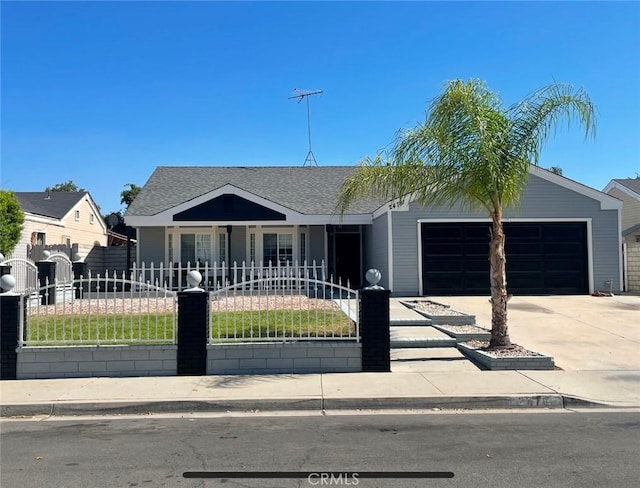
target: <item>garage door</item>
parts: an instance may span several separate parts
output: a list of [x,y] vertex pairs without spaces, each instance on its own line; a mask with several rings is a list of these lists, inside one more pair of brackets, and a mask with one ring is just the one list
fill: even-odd
[[[522,295],[558,294],[588,294],[587,239],[586,222],[513,222],[504,224],[506,239],[507,273],[507,288],[510,293]],[[423,290],[425,295],[489,295],[489,264],[488,260],[490,223],[425,223],[421,225]]]

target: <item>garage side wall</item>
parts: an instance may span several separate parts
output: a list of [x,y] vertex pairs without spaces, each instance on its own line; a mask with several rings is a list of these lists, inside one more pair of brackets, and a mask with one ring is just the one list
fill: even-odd
[[[620,259],[618,210],[601,210],[601,202],[536,176],[531,175],[519,209],[505,210],[505,218],[520,218],[546,220],[578,219],[591,218],[591,238],[588,244],[592,257],[589,263],[594,290],[608,290],[611,282],[613,291],[620,291]],[[452,207],[424,208],[414,202],[409,205],[409,211],[395,211],[391,213],[393,238],[393,282],[392,293],[396,296],[416,296],[419,291],[419,273],[418,220],[446,219],[453,221],[467,219],[488,219],[487,213],[463,210],[458,206]]]

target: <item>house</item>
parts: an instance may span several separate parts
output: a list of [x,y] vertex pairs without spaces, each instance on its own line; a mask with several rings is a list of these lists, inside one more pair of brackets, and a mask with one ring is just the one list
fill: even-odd
[[95,246],[105,246],[107,241],[107,230],[98,208],[88,192],[14,192],[25,215],[24,223],[21,238],[11,257],[31,257],[31,250],[35,247],[41,248],[53,246],[62,249],[71,249],[74,245],[78,251],[86,255]]
[[625,265],[625,290],[636,292],[640,292],[640,178],[629,178],[627,179],[614,179],[609,182],[603,191],[619,199],[623,202],[621,217],[621,226],[623,241],[623,254]]
[[636,242],[640,242],[640,178],[614,179],[609,182],[603,191],[608,194],[622,200],[623,204],[621,217],[622,219],[622,235],[625,243]]
[[[157,167],[125,214],[125,222],[138,231],[137,263],[235,262],[296,263],[324,261],[329,275],[348,281],[352,287],[361,286],[366,269],[377,268],[382,272],[381,284],[396,296],[488,294],[488,265],[489,220],[485,215],[458,208],[426,208],[413,201],[388,202],[373,198],[356,201],[344,216],[337,215],[335,207],[340,186],[357,168],[353,166],[329,167]],[[622,204],[617,198],[532,165],[520,208],[506,211],[508,288],[514,294],[584,294],[603,289],[619,290],[622,284],[619,215]]]

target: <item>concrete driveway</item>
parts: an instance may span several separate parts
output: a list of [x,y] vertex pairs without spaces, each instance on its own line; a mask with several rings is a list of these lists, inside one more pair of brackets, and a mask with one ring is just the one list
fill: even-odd
[[[566,371],[640,371],[640,296],[621,295],[612,297],[570,296],[515,296],[509,301],[508,316],[509,332],[512,341],[532,350],[554,356],[556,366]],[[479,325],[491,328],[491,307],[487,297],[425,297],[436,302],[446,304],[459,311],[474,314]]]

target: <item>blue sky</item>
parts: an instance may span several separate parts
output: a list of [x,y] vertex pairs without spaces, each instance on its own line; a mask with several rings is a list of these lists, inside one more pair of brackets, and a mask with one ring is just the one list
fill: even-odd
[[143,185],[157,165],[302,165],[308,150],[305,105],[288,99],[294,88],[321,89],[324,93],[311,99],[312,148],[319,165],[353,165],[391,144],[396,130],[411,127],[423,120],[427,103],[439,93],[447,79],[482,78],[510,104],[554,80],[586,88],[598,110],[597,140],[586,142],[579,127],[560,130],[542,152],[541,166],[561,166],[565,176],[601,190],[612,178],[634,177],[640,170],[640,2],[350,2],[1,2],[1,187],[17,191],[38,191],[67,179],[90,191],[104,213],[121,208],[120,193],[128,182]]

